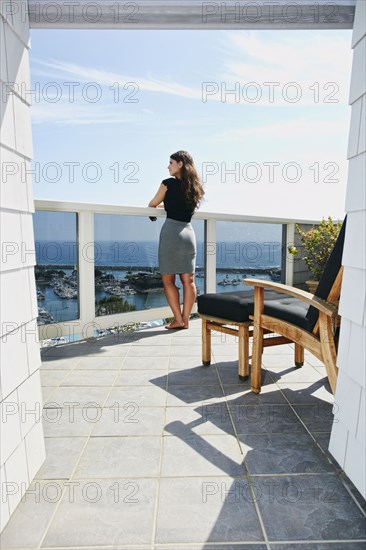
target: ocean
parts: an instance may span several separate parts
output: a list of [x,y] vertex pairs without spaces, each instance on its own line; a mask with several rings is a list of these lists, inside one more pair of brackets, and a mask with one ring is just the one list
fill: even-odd
[[[268,279],[272,278],[268,270],[275,270],[278,279],[281,266],[281,242],[232,242],[218,241],[215,247],[208,243],[208,252],[216,255],[217,274],[216,279],[216,292],[223,292],[251,289],[242,284],[241,280],[247,276]],[[107,274],[112,274],[117,279],[124,279],[129,271],[152,271],[158,267],[158,241],[96,241],[84,247],[82,254],[87,261],[92,261],[93,248],[95,248],[95,265]],[[54,241],[38,240],[36,244],[36,255],[37,265],[57,266],[64,271],[66,275],[70,275],[77,264],[77,246],[75,241]],[[38,306],[53,316],[53,322],[70,321],[79,317],[78,298],[63,299],[56,295],[49,283],[36,281],[38,289],[44,293],[44,299],[38,301]],[[134,305],[137,310],[167,306],[165,295],[162,289],[154,292],[132,294],[122,297],[129,303]],[[204,242],[197,242],[196,275],[195,280],[198,294],[204,293],[203,269],[204,265]],[[100,288],[95,288],[96,305],[103,298],[110,295]],[[176,282],[182,300],[182,289],[179,277],[177,275]],[[240,282],[230,284],[235,279]],[[229,284],[219,284],[223,281]]]

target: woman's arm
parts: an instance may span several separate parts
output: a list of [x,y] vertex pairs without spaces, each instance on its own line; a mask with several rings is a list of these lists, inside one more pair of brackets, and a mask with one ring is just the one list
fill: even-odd
[[148,205],[150,207],[159,207],[159,205],[163,202],[167,189],[165,185],[161,183],[158,190],[155,195],[150,201]]

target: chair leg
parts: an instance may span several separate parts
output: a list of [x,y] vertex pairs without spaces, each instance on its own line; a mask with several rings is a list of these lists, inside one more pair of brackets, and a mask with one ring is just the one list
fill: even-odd
[[296,342],[295,344],[295,363],[296,367],[302,367],[304,363],[304,348],[298,344]]
[[209,366],[211,363],[211,332],[208,319],[202,319],[202,364],[205,366]]
[[264,289],[259,287],[255,287],[254,292],[254,302],[255,306],[254,313],[253,339],[252,356],[251,385],[251,389],[254,393],[259,394],[261,390],[261,372],[263,348],[263,339],[264,331],[261,325],[261,318],[264,308]]
[[337,382],[338,370],[336,363],[336,347],[334,341],[332,325],[332,320],[323,313],[319,311],[319,325],[320,339],[323,357],[324,362],[328,378],[333,394],[335,394]]
[[239,353],[238,370],[239,380],[247,380],[249,377],[249,326],[240,325],[238,330],[239,340]]

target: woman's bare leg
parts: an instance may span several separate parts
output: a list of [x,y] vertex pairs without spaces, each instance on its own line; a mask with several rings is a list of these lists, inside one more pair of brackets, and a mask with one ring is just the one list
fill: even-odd
[[173,322],[166,326],[166,328],[184,328],[184,323],[182,315],[180,308],[179,299],[179,290],[175,283],[176,274],[162,274],[162,278],[164,289],[165,294],[169,305],[173,313],[175,319]]
[[185,327],[185,328],[189,328],[189,317],[194,303],[197,295],[197,291],[194,279],[194,274],[180,274],[180,278],[183,285],[183,310],[182,315]]

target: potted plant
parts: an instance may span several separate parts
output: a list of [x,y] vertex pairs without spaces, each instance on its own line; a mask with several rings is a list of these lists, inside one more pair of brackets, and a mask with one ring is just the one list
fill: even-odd
[[[300,237],[302,248],[305,253],[304,260],[312,276],[311,280],[306,281],[310,292],[314,293],[321,276],[324,270],[325,265],[333,248],[343,223],[339,220],[335,225],[330,215],[327,220],[323,219],[317,227],[313,227],[309,230],[302,230],[298,224],[296,224],[296,229]],[[299,250],[293,246],[289,246],[288,250],[294,257],[298,256]]]

